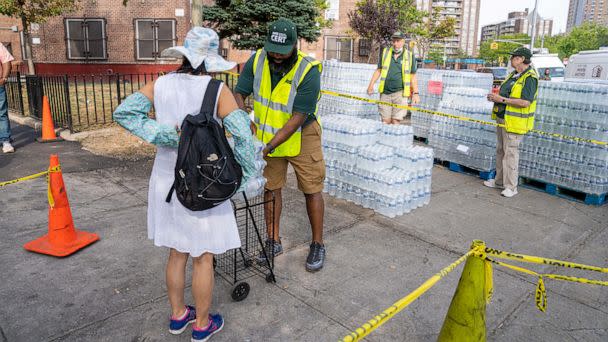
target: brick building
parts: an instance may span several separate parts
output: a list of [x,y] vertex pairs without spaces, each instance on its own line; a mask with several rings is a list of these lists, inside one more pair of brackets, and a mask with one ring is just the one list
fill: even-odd
[[[303,51],[320,60],[325,59],[336,59],[346,62],[367,62],[369,54],[369,42],[354,35],[350,26],[349,27],[348,13],[354,9],[358,0],[328,0],[329,7],[325,14],[325,18],[332,21],[332,26],[322,30],[322,35],[317,42],[311,43],[304,42],[300,46]],[[378,57],[373,54],[371,60],[376,61]]]
[[[191,0],[164,1],[158,0],[130,0],[126,6],[122,6],[122,0],[105,1],[95,0],[82,0],[77,10],[60,16],[49,18],[45,23],[31,25],[30,33],[33,57],[37,74],[96,74],[119,73],[144,73],[174,70],[179,62],[174,59],[160,58],[159,54],[166,47],[183,44],[183,40],[191,25]],[[299,45],[301,50],[320,60],[334,58],[348,62],[367,62],[370,53],[368,41],[355,37],[348,23],[348,13],[355,8],[356,0],[330,0],[325,16],[333,25],[329,28],[323,29],[322,35],[316,42],[310,43],[300,40]],[[22,29],[18,19],[0,17],[0,27],[7,28],[17,24],[19,32],[13,32],[9,29],[0,30],[0,41],[8,44],[17,60],[23,59],[19,35]],[[220,53],[232,61],[244,63],[253,52],[233,49],[228,40],[222,40]],[[371,58],[372,63],[377,60],[376,51]],[[205,0],[204,4],[211,4],[214,0]]]
[[169,2],[158,0],[130,0],[127,6],[122,6],[122,1],[109,1],[85,0],[80,2],[79,9],[61,16],[51,18],[44,24],[32,25],[31,30],[32,51],[37,73],[41,74],[88,73],[138,73],[174,69],[177,61],[160,58],[159,54],[162,49],[181,43],[190,26],[190,0],[177,0]]

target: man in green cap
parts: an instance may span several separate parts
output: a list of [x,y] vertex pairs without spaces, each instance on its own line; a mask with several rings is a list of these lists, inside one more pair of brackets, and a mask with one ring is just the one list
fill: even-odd
[[498,94],[488,94],[486,98],[494,103],[492,118],[505,127],[497,127],[496,178],[484,182],[484,185],[493,188],[504,188],[501,194],[506,197],[512,197],[517,194],[519,159],[519,146],[525,134],[534,127],[534,115],[536,108],[536,100],[538,89],[538,75],[531,65],[532,52],[528,48],[520,47],[511,52],[510,64],[514,69],[502,84]]
[[[379,58],[378,67],[372,77],[367,91],[369,95],[373,94],[374,83],[380,78],[379,92],[381,101],[399,105],[407,106],[410,96],[412,104],[418,104],[420,101],[416,74],[417,66],[414,54],[407,48],[405,38],[407,37],[402,32],[398,31],[392,35],[392,47],[383,49],[380,54]],[[399,124],[407,117],[407,111],[408,110],[380,104],[379,107],[380,114],[383,122],[387,124]],[[409,123],[409,118],[406,123]]]
[[[325,256],[325,248],[322,237],[323,229],[324,205],[322,194],[325,176],[325,166],[321,145],[321,128],[316,116],[317,104],[320,94],[320,76],[322,68],[321,63],[297,50],[297,32],[295,24],[287,19],[279,19],[270,24],[266,42],[263,49],[259,49],[246,63],[235,88],[235,97],[240,107],[244,108],[244,99],[253,93],[254,109],[254,120],[257,138],[266,145],[263,151],[267,164],[264,170],[264,176],[267,180],[265,197],[267,201],[265,213],[268,232],[266,251],[275,257],[283,252],[279,232],[279,227],[282,205],[282,188],[286,185],[287,168],[290,163],[295,172],[299,188],[305,195],[307,212],[312,231],[312,241],[306,263],[306,270],[313,272],[319,270],[323,267]],[[268,201],[275,198],[274,217],[271,205]],[[261,253],[257,262],[266,262],[265,256]]]

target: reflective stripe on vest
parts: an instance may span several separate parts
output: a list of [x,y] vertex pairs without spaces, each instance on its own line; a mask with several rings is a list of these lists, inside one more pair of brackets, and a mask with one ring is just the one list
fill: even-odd
[[[261,49],[256,52],[253,66],[254,80],[253,85],[254,113],[254,122],[258,128],[257,136],[264,144],[268,143],[287,122],[291,117],[298,86],[312,67],[322,68],[320,63],[298,51],[298,58],[292,69],[285,75],[273,89],[267,55],[265,49]],[[279,146],[275,147],[275,151],[268,156],[275,157],[290,157],[299,155],[301,147],[301,127],[292,136]]]
[[[504,119],[505,121],[505,128],[508,133],[525,134],[534,127],[534,116],[536,109],[536,99],[538,92],[538,86],[535,92],[534,99],[528,107],[523,108],[519,108],[509,105],[506,106]],[[527,78],[532,77],[538,80],[538,76],[532,67],[523,73],[514,84],[510,93],[509,98],[520,99]],[[504,84],[511,79],[514,75],[512,72],[502,84]],[[495,105],[495,109],[492,114],[492,118],[496,119],[496,114],[497,108]]]
[[[403,56],[401,65],[402,69],[401,71],[402,75],[403,85],[403,96],[408,98],[411,94],[411,68],[413,56],[412,52],[403,47]],[[388,73],[393,55],[393,47],[389,48],[384,48],[382,55],[382,66],[379,89],[379,93],[383,93],[386,79],[388,75]]]

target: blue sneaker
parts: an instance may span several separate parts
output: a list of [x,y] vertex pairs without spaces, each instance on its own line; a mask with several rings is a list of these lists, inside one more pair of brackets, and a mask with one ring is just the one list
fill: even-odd
[[199,330],[195,325],[193,328],[191,342],[204,342],[210,340],[211,336],[218,332],[222,329],[224,325],[224,321],[221,315],[217,314],[209,314],[209,320],[210,324],[207,328],[203,330]]
[[258,256],[256,257],[258,265],[266,266],[267,262],[266,255],[267,255],[272,259],[277,256],[283,253],[282,243],[269,239],[268,238],[265,242],[265,250],[266,254],[265,256],[264,251],[260,250]]
[[196,319],[196,311],[194,307],[188,305],[186,308],[186,313],[184,316],[184,318],[179,320],[171,319],[170,320],[169,330],[171,334],[177,335],[181,333],[187,329],[188,324],[193,323]]

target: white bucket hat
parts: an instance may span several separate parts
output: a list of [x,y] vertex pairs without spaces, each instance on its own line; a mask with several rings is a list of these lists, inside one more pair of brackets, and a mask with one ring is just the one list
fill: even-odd
[[183,46],[177,46],[165,49],[161,53],[161,57],[177,58],[186,57],[194,69],[198,68],[204,61],[207,72],[219,72],[231,70],[237,63],[228,61],[221,57],[218,52],[219,46],[219,38],[216,32],[212,29],[200,27],[193,27],[187,34]]

